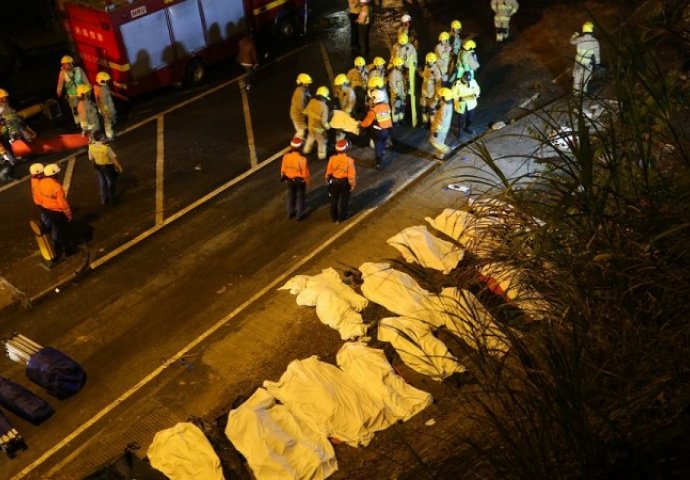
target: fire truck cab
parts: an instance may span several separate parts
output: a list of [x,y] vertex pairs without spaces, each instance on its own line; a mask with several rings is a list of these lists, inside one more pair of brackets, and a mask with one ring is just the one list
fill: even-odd
[[171,84],[200,82],[205,75],[207,66],[228,58],[236,53],[238,40],[250,30],[270,29],[276,34],[286,37],[295,36],[303,29],[306,22],[306,0],[57,0],[59,8],[64,16],[66,27],[90,80],[94,81],[99,70],[107,72],[111,75],[113,94],[128,98]]

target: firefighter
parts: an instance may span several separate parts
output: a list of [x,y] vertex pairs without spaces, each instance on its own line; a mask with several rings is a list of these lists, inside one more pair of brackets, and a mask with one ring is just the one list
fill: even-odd
[[312,78],[307,73],[300,73],[297,77],[296,82],[297,86],[292,96],[290,107],[290,117],[293,123],[295,130],[295,137],[304,139],[307,126],[307,120],[304,111],[311,97],[309,87],[312,83]]
[[452,122],[453,111],[454,107],[453,102],[453,91],[445,86],[438,91],[439,101],[439,105],[433,118],[432,123],[429,141],[436,150],[436,158],[442,159],[446,156],[450,149],[445,143],[446,138]]
[[475,131],[471,128],[474,118],[474,114],[477,104],[477,99],[480,94],[480,88],[476,81],[472,76],[470,72],[465,72],[460,79],[456,81],[453,87],[454,110],[457,115],[457,124],[458,136],[460,136],[462,131],[473,135]]
[[458,60],[453,80],[456,81],[460,79],[465,72],[470,72],[472,78],[475,79],[475,71],[478,69],[480,65],[475,51],[477,46],[474,40],[469,39],[464,42],[462,47],[458,56]]
[[30,165],[29,169],[30,177],[30,185],[32,197],[33,201],[35,205],[39,206],[38,186],[42,177],[43,179],[44,165],[38,162]]
[[372,14],[371,7],[368,0],[360,0],[361,8],[357,18],[358,35],[359,39],[360,52],[364,57],[368,57],[369,53],[369,34],[372,18]]
[[460,51],[462,44],[462,40],[461,35],[462,25],[460,21],[456,19],[451,22],[450,41],[452,47],[452,51],[453,57],[457,57]]
[[96,84],[94,87],[94,96],[97,109],[102,118],[105,135],[108,140],[114,140],[114,135],[113,125],[117,122],[117,114],[111,92],[108,83],[111,79],[110,75],[106,72],[99,72],[96,76]]
[[496,34],[496,39],[497,43],[501,43],[508,39],[509,33],[509,26],[510,18],[518,11],[519,5],[517,0],[491,0],[491,7],[494,13],[494,22]]
[[330,115],[330,111],[328,103],[330,100],[330,93],[328,87],[324,86],[320,86],[316,91],[316,95],[310,99],[304,112],[307,117],[308,127],[308,133],[304,148],[304,153],[308,155],[312,150],[315,140],[317,144],[317,154],[319,160],[325,160],[327,156],[327,132],[330,128],[329,119]]
[[[339,109],[352,116],[356,106],[357,101],[355,92],[350,86],[346,74],[338,74],[334,80],[334,89],[338,103]],[[337,130],[336,135],[336,141],[345,138],[345,133],[341,130]]]
[[437,92],[442,86],[442,74],[438,64],[436,53],[428,52],[425,58],[426,65],[422,75],[420,106],[422,117],[422,121],[424,128],[428,128],[430,120],[435,114],[437,99]]
[[[25,124],[23,119],[18,115],[9,103],[9,93],[5,90],[0,88],[0,122],[2,125],[2,136],[10,143],[15,141],[21,139],[28,143],[35,139],[38,134]],[[14,157],[8,143],[3,144],[7,150],[7,154],[11,156],[14,162]]]
[[349,82],[355,93],[357,100],[355,111],[355,116],[358,117],[364,112],[365,98],[366,88],[368,80],[368,71],[366,68],[366,62],[364,58],[360,56],[355,58],[353,68],[348,71],[347,76]]
[[88,151],[88,157],[99,176],[99,189],[101,202],[103,206],[113,206],[116,200],[116,181],[119,174],[124,170],[115,153],[110,146],[104,143],[106,139],[105,135],[101,132],[97,132],[94,136],[94,140],[89,144]]
[[356,172],[354,160],[346,153],[349,149],[349,142],[343,138],[336,143],[336,154],[330,157],[326,170],[325,175],[328,186],[330,201],[330,215],[333,222],[339,223],[347,218],[348,214],[348,206],[350,194],[356,187]]
[[392,62],[392,67],[388,75],[388,86],[390,93],[390,103],[392,111],[392,120],[394,125],[404,121],[406,109],[406,100],[407,100],[404,77],[402,73],[403,59],[399,57],[395,57]]
[[348,16],[350,23],[350,44],[351,50],[355,51],[360,49],[358,26],[357,20],[361,11],[361,5],[360,0],[348,0]]
[[93,136],[100,128],[100,123],[96,106],[91,99],[91,85],[80,85],[77,89],[77,94],[78,98],[77,109],[83,136],[88,136],[90,140],[93,140]]
[[439,36],[439,42],[436,46],[434,52],[437,56],[439,69],[442,75],[442,81],[444,82],[448,81],[449,75],[449,69],[451,61],[452,51],[452,47],[450,43],[450,34],[444,31]]
[[367,107],[370,108],[375,104],[374,100],[376,92],[377,92],[383,97],[385,102],[389,104],[388,94],[385,87],[387,85],[383,77],[376,76],[369,79],[367,86]]
[[58,79],[57,90],[57,95],[58,99],[62,96],[64,87],[68,103],[72,111],[75,124],[79,128],[81,124],[77,110],[78,97],[77,92],[77,88],[82,85],[91,86],[86,75],[82,68],[74,64],[74,59],[68,55],[64,55],[61,60],[61,68]]
[[397,31],[397,37],[402,34],[407,35],[410,44],[417,50],[418,48],[418,36],[415,29],[412,24],[412,17],[408,14],[403,14],[400,20],[400,24]]
[[367,67],[368,71],[368,79],[370,80],[374,77],[380,77],[385,79],[386,75],[386,71],[385,67],[386,63],[382,57],[378,56],[373,59],[372,63]]
[[573,71],[573,92],[577,95],[587,92],[587,88],[593,72],[594,68],[600,64],[600,45],[597,39],[593,36],[594,24],[590,21],[586,21],[582,27],[582,33],[574,33],[570,39],[570,43],[576,46],[576,53]]
[[51,233],[51,238],[56,260],[64,252],[69,254],[74,246],[70,243],[68,228],[72,218],[72,212],[65,195],[64,189],[56,177],[60,171],[60,167],[56,164],[47,164],[43,171],[43,178],[39,180],[36,192],[36,198],[41,211],[41,216],[45,226]]
[[286,182],[288,189],[288,218],[296,218],[298,222],[305,218],[308,212],[305,208],[305,202],[306,188],[311,185],[311,178],[306,157],[302,155],[300,151],[303,145],[303,139],[295,136],[290,143],[290,151],[284,154],[281,165],[281,181]]
[[385,95],[380,91],[373,92],[373,100],[374,104],[360,124],[361,127],[368,128],[371,136],[372,136],[375,144],[375,151],[376,169],[379,170],[382,168],[383,159],[387,142],[390,136],[390,130],[393,126],[391,115],[391,110]]
[[408,35],[404,33],[398,35],[397,43],[391,48],[391,55],[389,63],[389,69],[392,65],[393,58],[399,57],[403,59],[403,72],[407,82],[409,78],[410,70],[416,70],[418,60],[417,51],[414,46],[410,43]]

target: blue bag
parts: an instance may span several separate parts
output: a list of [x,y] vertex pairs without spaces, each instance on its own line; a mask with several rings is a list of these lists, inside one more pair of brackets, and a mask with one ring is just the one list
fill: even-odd
[[51,416],[54,412],[53,408],[45,401],[33,393],[22,386],[4,377],[0,376],[0,404],[11,412],[24,419],[36,425],[39,424]]
[[52,347],[44,347],[31,356],[27,364],[26,371],[26,376],[37,384],[46,389],[49,394],[59,399],[63,399],[72,396],[82,388],[86,381],[86,373],[79,364],[63,353]]

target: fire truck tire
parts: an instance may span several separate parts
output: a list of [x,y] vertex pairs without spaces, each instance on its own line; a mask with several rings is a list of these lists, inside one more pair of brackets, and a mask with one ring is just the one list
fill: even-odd
[[202,59],[194,58],[189,61],[187,65],[185,70],[184,83],[187,85],[194,85],[198,84],[203,81],[206,75],[206,66]]
[[292,14],[283,17],[280,21],[278,25],[278,34],[281,39],[286,40],[291,40],[298,36],[298,21],[296,16]]

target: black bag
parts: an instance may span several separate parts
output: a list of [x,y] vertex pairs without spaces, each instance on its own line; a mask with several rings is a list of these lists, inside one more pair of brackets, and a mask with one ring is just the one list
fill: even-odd
[[140,459],[133,451],[139,449],[139,444],[130,444],[125,448],[124,453],[106,463],[100,467],[95,471],[81,480],[168,480],[165,475],[151,466],[147,459]]
[[80,365],[69,357],[53,347],[44,347],[36,353],[31,356],[26,368],[26,376],[37,384],[46,389],[49,394],[60,399],[65,399],[75,394],[82,388],[86,381],[86,374]]
[[20,450],[25,450],[28,448],[24,440],[21,436],[1,411],[0,414],[0,448],[10,459],[15,457],[15,453]]
[[4,377],[0,376],[0,404],[16,415],[36,425],[40,424],[51,416],[54,412],[53,408],[45,401],[33,393],[22,386]]

